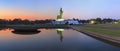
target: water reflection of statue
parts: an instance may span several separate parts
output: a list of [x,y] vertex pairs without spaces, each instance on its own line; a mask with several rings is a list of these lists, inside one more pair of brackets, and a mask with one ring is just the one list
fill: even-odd
[[65,29],[57,29],[57,33],[60,37],[60,39],[61,43],[63,40],[63,34],[62,34],[64,30]]

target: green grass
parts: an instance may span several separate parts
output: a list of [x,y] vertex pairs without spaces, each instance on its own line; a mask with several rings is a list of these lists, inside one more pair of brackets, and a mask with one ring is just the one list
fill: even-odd
[[85,30],[98,33],[107,35],[111,36],[115,36],[120,37],[120,31],[118,30],[111,30],[98,28],[85,27],[79,26],[71,26],[79,30]]
[[107,28],[112,27],[120,27],[120,24],[98,24],[94,25],[90,25],[88,26],[92,26],[103,27],[109,27]]

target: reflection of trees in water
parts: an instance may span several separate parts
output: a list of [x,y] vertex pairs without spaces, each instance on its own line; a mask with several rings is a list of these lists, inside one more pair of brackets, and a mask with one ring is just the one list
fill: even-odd
[[0,31],[3,30],[7,30],[9,28],[4,27],[0,27]]
[[40,33],[40,31],[19,31],[16,30],[12,31],[12,33],[22,35],[32,35]]
[[59,35],[61,43],[63,40],[63,33],[64,29],[57,29],[57,34]]

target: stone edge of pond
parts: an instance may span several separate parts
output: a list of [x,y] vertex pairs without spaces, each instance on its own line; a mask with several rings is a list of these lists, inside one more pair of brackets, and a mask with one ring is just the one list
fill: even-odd
[[115,43],[120,44],[120,40],[114,38],[110,36],[105,35],[94,32],[92,32],[84,30],[79,30],[73,27],[71,27],[72,29],[85,34],[90,36],[98,38],[109,41]]

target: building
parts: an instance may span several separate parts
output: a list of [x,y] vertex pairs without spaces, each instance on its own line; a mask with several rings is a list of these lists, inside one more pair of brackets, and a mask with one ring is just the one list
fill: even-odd
[[52,24],[66,24],[68,22],[62,21],[52,21]]
[[53,21],[52,24],[63,24],[74,25],[80,24],[78,21],[74,20],[66,20],[62,21]]
[[76,20],[66,20],[66,22],[65,20],[66,24],[72,25],[81,24]]

